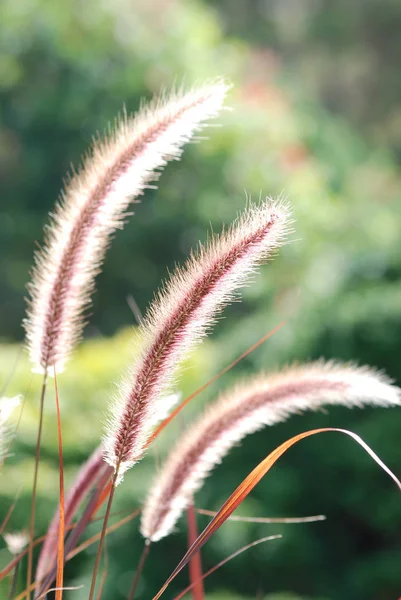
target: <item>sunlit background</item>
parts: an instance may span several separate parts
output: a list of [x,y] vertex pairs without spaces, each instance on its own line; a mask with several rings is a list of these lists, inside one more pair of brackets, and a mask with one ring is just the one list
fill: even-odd
[[[169,270],[212,230],[219,231],[245,206],[247,196],[288,196],[293,206],[295,233],[273,262],[263,268],[243,294],[243,302],[230,307],[212,335],[188,363],[178,386],[184,395],[196,389],[283,320],[287,322],[278,333],[195,400],[117,491],[114,510],[128,513],[142,504],[153,475],[176,436],[205,404],[243,375],[276,368],[288,363],[324,357],[375,365],[401,384],[401,110],[400,105],[401,3],[396,0],[222,0],[218,2],[195,0],[2,0],[0,8],[0,337],[0,385],[7,394],[25,393],[25,408],[12,454],[1,471],[1,521],[17,494],[18,501],[7,530],[23,530],[28,524],[40,380],[30,374],[25,354],[20,351],[23,336],[24,298],[35,243],[43,241],[43,227],[71,163],[76,165],[93,138],[125,107],[135,112],[141,100],[183,81],[188,85],[222,75],[234,84],[227,104],[233,109],[222,113],[218,127],[209,127],[205,139],[186,148],[181,162],[168,164],[157,189],[148,191],[124,230],[117,233],[98,281],[85,340],[59,381],[67,483],[99,442],[105,408],[114,382],[129,360],[134,321],[128,299],[133,297],[143,313]],[[205,571],[243,545],[271,533],[281,533],[284,538],[255,547],[224,566],[206,581],[207,596],[216,600],[262,599],[277,600],[391,600],[401,595],[400,497],[396,488],[354,442],[333,433],[303,442],[285,456],[242,505],[238,513],[255,516],[296,516],[324,513],[328,521],[301,525],[260,525],[227,522],[201,552]],[[196,498],[196,506],[216,511],[235,487],[266,454],[290,436],[316,426],[342,426],[357,432],[401,476],[400,410],[329,411],[300,417],[247,438],[218,468]],[[143,545],[136,520],[108,537],[108,572],[104,599],[126,599]],[[44,533],[58,499],[58,460],[53,391],[47,398],[36,533]],[[137,600],[152,598],[186,550],[186,524],[183,518],[176,533],[153,547],[138,590]],[[66,593],[65,598],[86,599],[96,548],[91,547],[68,564],[66,584],[86,587]],[[165,595],[170,599],[188,583],[185,571]],[[0,552],[0,567],[11,560],[4,543]],[[7,582],[1,583],[0,594],[6,599]],[[207,524],[207,517],[199,516],[199,528]],[[99,530],[100,523],[91,526],[88,536]]]

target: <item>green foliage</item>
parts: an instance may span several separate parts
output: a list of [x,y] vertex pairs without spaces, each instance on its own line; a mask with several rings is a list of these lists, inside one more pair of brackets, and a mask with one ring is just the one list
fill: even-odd
[[208,0],[209,5],[217,8],[227,33],[259,47],[267,46],[275,50],[301,88],[308,91],[308,95],[317,95],[329,110],[343,115],[377,144],[389,146],[396,151],[399,160],[401,156],[401,113],[399,101],[401,90],[401,83],[398,75],[401,50],[399,31],[401,20],[401,6],[398,0],[352,0],[322,1],[300,0],[294,4],[292,0],[271,0],[264,2],[241,0]]

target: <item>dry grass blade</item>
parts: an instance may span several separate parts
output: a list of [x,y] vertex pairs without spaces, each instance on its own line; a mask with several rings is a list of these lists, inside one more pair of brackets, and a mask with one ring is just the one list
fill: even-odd
[[[310,523],[327,520],[325,515],[316,515],[301,517],[281,517],[274,518],[238,516],[232,515],[226,520],[236,522],[241,522],[265,524],[297,524]],[[196,509],[197,513],[205,516],[214,517],[217,515],[217,511],[206,510],[204,509]]]
[[187,552],[156,595],[152,600],[158,600],[171,582],[185,566],[192,557],[208,540],[220,527],[249,494],[257,484],[268,472],[282,455],[290,448],[303,439],[322,433],[331,432],[339,432],[347,435],[353,438],[395,482],[401,491],[401,483],[392,472],[381,460],[367,444],[356,434],[348,430],[336,428],[321,428],[301,433],[284,442],[266,457],[242,482],[223,505],[216,515],[199,536],[197,540]]
[[[200,551],[198,552],[189,560],[189,572],[192,592],[193,600],[204,600],[204,593],[202,564]],[[195,509],[192,503],[191,503],[187,510],[188,536],[188,547],[191,547],[196,541],[198,534]]]
[[[50,592],[56,592],[56,593],[60,591],[62,592],[65,591],[76,591],[83,588],[85,586],[81,585],[79,586],[71,586],[60,588],[56,587],[52,588],[46,592],[46,594]],[[43,594],[38,597],[38,600],[43,600],[41,599],[45,598],[45,594]]]
[[[236,557],[242,553],[253,547],[265,542],[280,539],[283,537],[280,535],[272,535],[261,538],[242,547],[221,561],[202,575],[202,580],[206,579],[210,575]],[[187,586],[179,595],[174,598],[174,600],[180,600],[193,588],[194,584],[192,582],[191,585]]]

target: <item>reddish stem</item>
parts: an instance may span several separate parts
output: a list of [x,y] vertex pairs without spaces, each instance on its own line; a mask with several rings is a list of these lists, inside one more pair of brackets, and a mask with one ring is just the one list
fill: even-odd
[[[189,572],[190,582],[192,587],[191,592],[194,600],[204,600],[204,590],[202,566],[200,552],[196,552],[189,561]],[[195,509],[193,503],[191,503],[187,510],[188,536],[188,548],[190,548],[198,538],[198,533]]]
[[34,476],[32,498],[30,519],[29,534],[28,560],[27,573],[27,589],[28,591],[27,600],[30,600],[30,592],[32,577],[33,555],[34,534],[35,524],[36,501],[37,487],[38,474],[40,457],[41,441],[43,425],[44,401],[45,397],[47,378],[47,371],[46,369],[43,378],[40,401],[40,408],[38,429],[35,454],[35,459]]

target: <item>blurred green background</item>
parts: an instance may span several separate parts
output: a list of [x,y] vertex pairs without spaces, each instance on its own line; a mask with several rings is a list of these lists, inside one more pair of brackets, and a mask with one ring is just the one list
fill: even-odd
[[[401,4],[398,0],[219,0],[69,0],[2,0],[0,7],[0,172],[2,195],[0,209],[0,381],[8,394],[24,392],[26,403],[13,453],[1,472],[0,510],[3,517],[16,495],[20,496],[7,530],[27,527],[40,381],[30,375],[25,355],[20,353],[25,288],[35,247],[70,164],[76,164],[98,130],[102,132],[124,105],[135,112],[141,99],[183,80],[189,84],[222,74],[235,85],[227,103],[234,109],[219,118],[220,127],[208,128],[206,141],[186,147],[182,162],[169,164],[161,178],[158,191],[149,190],[125,229],[115,237],[98,282],[86,338],[60,382],[67,482],[98,442],[104,413],[113,382],[130,359],[133,317],[126,299],[132,294],[143,312],[163,278],[208,232],[232,221],[245,204],[245,191],[257,199],[260,194],[289,196],[293,206],[296,233],[272,264],[264,267],[243,295],[244,301],[229,308],[212,336],[189,361],[179,386],[184,394],[192,392],[283,319],[287,324],[265,344],[202,395],[128,476],[116,495],[115,510],[133,511],[144,499],[154,471],[178,433],[199,409],[242,375],[279,367],[289,362],[324,357],[377,365],[401,384],[401,172],[401,110],[400,106]],[[214,600],[256,598],[275,600],[391,600],[401,595],[400,499],[395,487],[352,440],[331,434],[304,441],[284,457],[240,508],[243,515],[290,516],[324,513],[329,518],[324,523],[274,526],[228,523],[206,544],[203,554],[205,570],[242,545],[269,533],[283,533],[283,539],[258,546],[229,563],[207,580],[206,589]],[[286,438],[314,426],[342,426],[359,433],[401,477],[400,410],[331,411],[302,416],[248,438],[218,468],[195,500],[201,508],[217,509],[236,486],[265,455]],[[108,542],[108,576],[104,598],[115,600],[126,598],[142,545],[136,521],[111,536]],[[38,508],[38,532],[44,532],[57,501],[58,477],[54,404],[51,390],[48,396]],[[186,527],[183,519],[176,534],[154,546],[136,597],[151,599],[186,550]],[[86,599],[95,548],[77,557],[67,568],[67,585],[85,585],[85,589],[66,593],[66,598]],[[165,595],[170,598],[187,584],[184,573]],[[2,544],[0,566],[7,564],[10,556]]]

